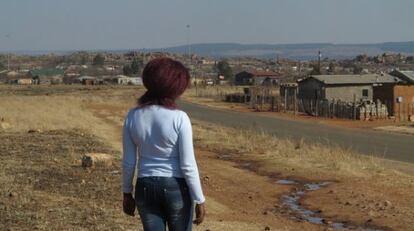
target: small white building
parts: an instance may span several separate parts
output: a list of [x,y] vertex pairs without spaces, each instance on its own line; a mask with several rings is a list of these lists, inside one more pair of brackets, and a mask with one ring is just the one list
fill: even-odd
[[22,78],[17,80],[17,84],[22,85],[29,85],[33,83],[33,80],[30,78]]
[[115,69],[115,67],[113,66],[106,66],[104,67],[106,71],[114,71]]
[[117,78],[117,83],[120,85],[143,85],[142,78],[140,77],[131,77],[122,75],[118,75]]

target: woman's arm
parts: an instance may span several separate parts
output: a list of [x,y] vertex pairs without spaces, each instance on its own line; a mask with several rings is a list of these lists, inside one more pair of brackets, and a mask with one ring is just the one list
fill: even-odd
[[192,129],[190,120],[187,114],[183,113],[181,124],[179,130],[179,147],[180,163],[180,167],[188,185],[192,199],[198,204],[204,203],[205,199],[202,191],[197,164],[195,158],[193,144]]
[[122,163],[123,183],[123,193],[132,193],[133,189],[133,180],[135,172],[137,156],[136,154],[137,148],[130,134],[130,129],[132,126],[132,114],[133,113],[129,112],[124,122],[123,131],[123,159]]

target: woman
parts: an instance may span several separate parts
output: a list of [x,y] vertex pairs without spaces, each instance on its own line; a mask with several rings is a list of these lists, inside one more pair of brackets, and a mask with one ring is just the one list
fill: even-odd
[[[168,58],[158,58],[149,62],[143,70],[143,82],[148,91],[138,100],[139,106],[129,111],[124,123],[123,132],[123,190],[124,194],[123,209],[126,214],[134,216],[136,205],[145,231],[164,231],[167,225],[170,231],[183,231],[192,230],[192,222],[193,204],[195,203],[196,218],[193,222],[198,225],[203,221],[205,212],[204,206],[205,198],[203,194],[193,148],[191,123],[189,118],[185,112],[178,110],[175,101],[185,90],[189,86],[190,76],[188,71],[181,63]],[[137,154],[138,152],[138,176],[135,188],[135,201],[132,195]]]

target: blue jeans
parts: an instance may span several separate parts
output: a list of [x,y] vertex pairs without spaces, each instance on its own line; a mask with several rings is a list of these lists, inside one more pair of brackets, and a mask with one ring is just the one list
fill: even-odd
[[165,231],[167,223],[169,231],[192,231],[192,215],[193,207],[188,187],[184,178],[164,177],[141,177],[143,178],[138,178],[135,190],[135,199],[137,208],[143,225],[144,231]]

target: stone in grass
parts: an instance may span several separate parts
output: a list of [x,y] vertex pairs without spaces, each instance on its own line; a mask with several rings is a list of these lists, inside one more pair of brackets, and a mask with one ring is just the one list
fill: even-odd
[[12,127],[10,123],[2,121],[0,121],[0,128],[3,129],[8,129]]
[[102,153],[86,153],[82,158],[82,167],[86,168],[103,167],[109,167],[112,165],[113,157],[113,156],[108,154]]
[[28,130],[28,133],[41,133],[41,130],[39,129],[32,129]]

